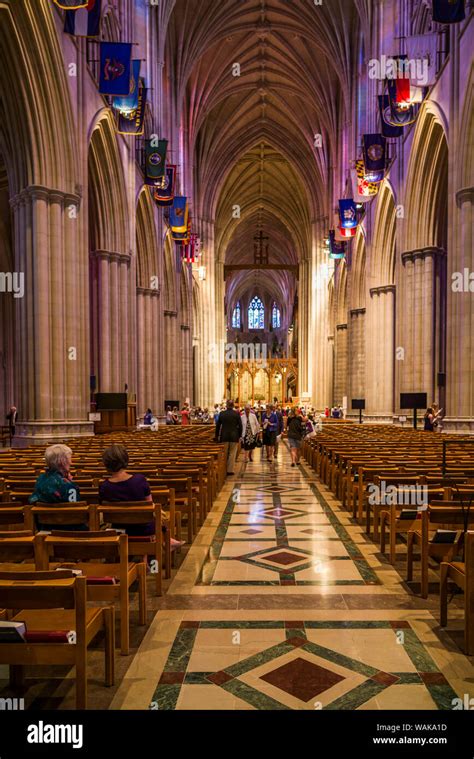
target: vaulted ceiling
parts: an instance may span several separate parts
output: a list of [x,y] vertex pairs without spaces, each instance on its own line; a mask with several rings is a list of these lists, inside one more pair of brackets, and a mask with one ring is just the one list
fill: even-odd
[[[298,263],[310,254],[311,222],[330,213],[331,191],[341,152],[341,132],[351,117],[353,65],[359,54],[360,36],[370,28],[370,0],[324,0],[320,6],[309,0],[176,0],[169,22],[165,64],[176,86],[176,96],[185,111],[189,145],[194,155],[194,212],[216,223],[216,254],[221,263],[253,262],[253,236],[261,229],[269,238],[269,263]],[[266,285],[275,289],[274,295],[293,301],[297,284],[292,274],[278,271],[265,276]],[[228,279],[228,303],[255,285],[255,273],[242,271]]]

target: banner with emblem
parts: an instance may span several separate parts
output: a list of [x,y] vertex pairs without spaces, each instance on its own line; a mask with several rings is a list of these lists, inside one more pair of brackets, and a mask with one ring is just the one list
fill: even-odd
[[438,40],[438,34],[428,32],[423,34],[408,36],[405,41],[408,61],[412,63],[408,71],[408,75],[413,86],[421,88],[430,86],[434,84],[436,80],[437,48]]
[[378,95],[379,113],[380,113],[381,129],[383,136],[387,138],[397,138],[403,134],[403,129],[399,126],[393,126],[390,122],[390,101],[388,95]]
[[165,177],[166,159],[168,141],[163,139],[157,140],[153,138],[145,141],[145,183],[154,186],[161,186]]
[[100,69],[99,92],[105,95],[128,96],[130,92],[130,87],[132,71],[132,43],[120,43],[100,42]]
[[162,187],[156,187],[154,191],[154,198],[158,206],[169,206],[173,205],[174,194],[176,173],[176,165],[167,165],[166,168],[164,181]]
[[386,166],[386,138],[381,134],[377,133],[363,134],[363,157],[365,173],[365,178],[372,182],[378,182],[383,180]]
[[116,129],[117,133],[125,135],[142,135],[144,132],[144,122],[147,98],[147,89],[141,81],[138,90],[138,102],[136,110],[125,113],[116,110]]
[[355,169],[352,173],[354,187],[353,198],[356,202],[366,202],[372,199],[378,193],[378,185],[376,182],[372,182],[367,179],[365,173],[364,161],[360,159],[355,161]]
[[60,8],[64,10],[75,10],[79,9],[84,8],[88,5],[88,0],[53,0],[54,3]]
[[340,226],[344,228],[350,229],[357,226],[357,214],[355,204],[353,198],[349,199],[339,199],[339,206]]
[[335,230],[331,229],[329,232],[329,258],[334,259],[342,259],[345,257],[346,247],[346,242],[337,242],[335,234]]
[[80,37],[96,37],[100,35],[101,7],[101,0],[88,0],[86,7],[75,10],[67,10],[65,16],[64,32],[70,35]]
[[174,196],[173,204],[170,209],[170,225],[174,240],[175,238],[175,234],[186,235],[188,228],[188,204],[186,196]]
[[137,110],[138,106],[138,98],[140,79],[141,60],[135,58],[132,62],[132,72],[130,80],[130,87],[129,94],[126,96],[112,98],[112,107],[124,115],[126,115]]
[[434,22],[445,24],[458,23],[464,20],[465,16],[465,4],[464,0],[433,0],[432,17]]
[[387,79],[387,85],[390,108],[390,113],[384,113],[384,120],[394,126],[404,127],[413,123],[416,119],[415,107],[412,104],[403,102],[397,102],[397,97],[401,97],[400,84],[397,92],[397,79]]

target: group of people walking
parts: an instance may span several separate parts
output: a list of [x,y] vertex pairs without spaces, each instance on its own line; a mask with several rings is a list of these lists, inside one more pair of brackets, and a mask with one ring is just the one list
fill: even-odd
[[228,400],[224,411],[219,411],[215,417],[216,429],[215,440],[225,444],[227,448],[227,475],[233,475],[239,446],[243,449],[244,463],[249,463],[253,461],[253,455],[256,448],[263,448],[262,458],[266,458],[267,462],[273,462],[277,456],[278,448],[283,432],[287,432],[292,461],[292,466],[299,464],[300,450],[304,436],[315,434],[315,425],[311,415],[304,416],[302,410],[295,407],[290,410],[282,409],[277,405],[270,404],[256,413],[248,403],[241,413],[235,408],[233,400]]

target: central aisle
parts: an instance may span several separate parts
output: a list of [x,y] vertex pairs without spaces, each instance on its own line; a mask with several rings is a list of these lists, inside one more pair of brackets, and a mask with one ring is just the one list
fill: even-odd
[[451,709],[453,699],[465,692],[471,665],[443,632],[440,646],[438,623],[429,610],[436,608],[437,598],[425,602],[406,591],[397,572],[377,554],[378,549],[353,522],[305,464],[291,469],[288,448],[280,446],[278,462],[270,466],[256,450],[256,461],[244,466],[228,481],[165,596],[153,622],[112,704],[112,708],[145,709]]

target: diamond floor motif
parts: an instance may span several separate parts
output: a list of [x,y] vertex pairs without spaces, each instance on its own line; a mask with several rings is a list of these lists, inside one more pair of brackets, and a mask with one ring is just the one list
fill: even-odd
[[306,703],[313,698],[345,679],[340,675],[305,659],[299,657],[262,676],[261,679]]

